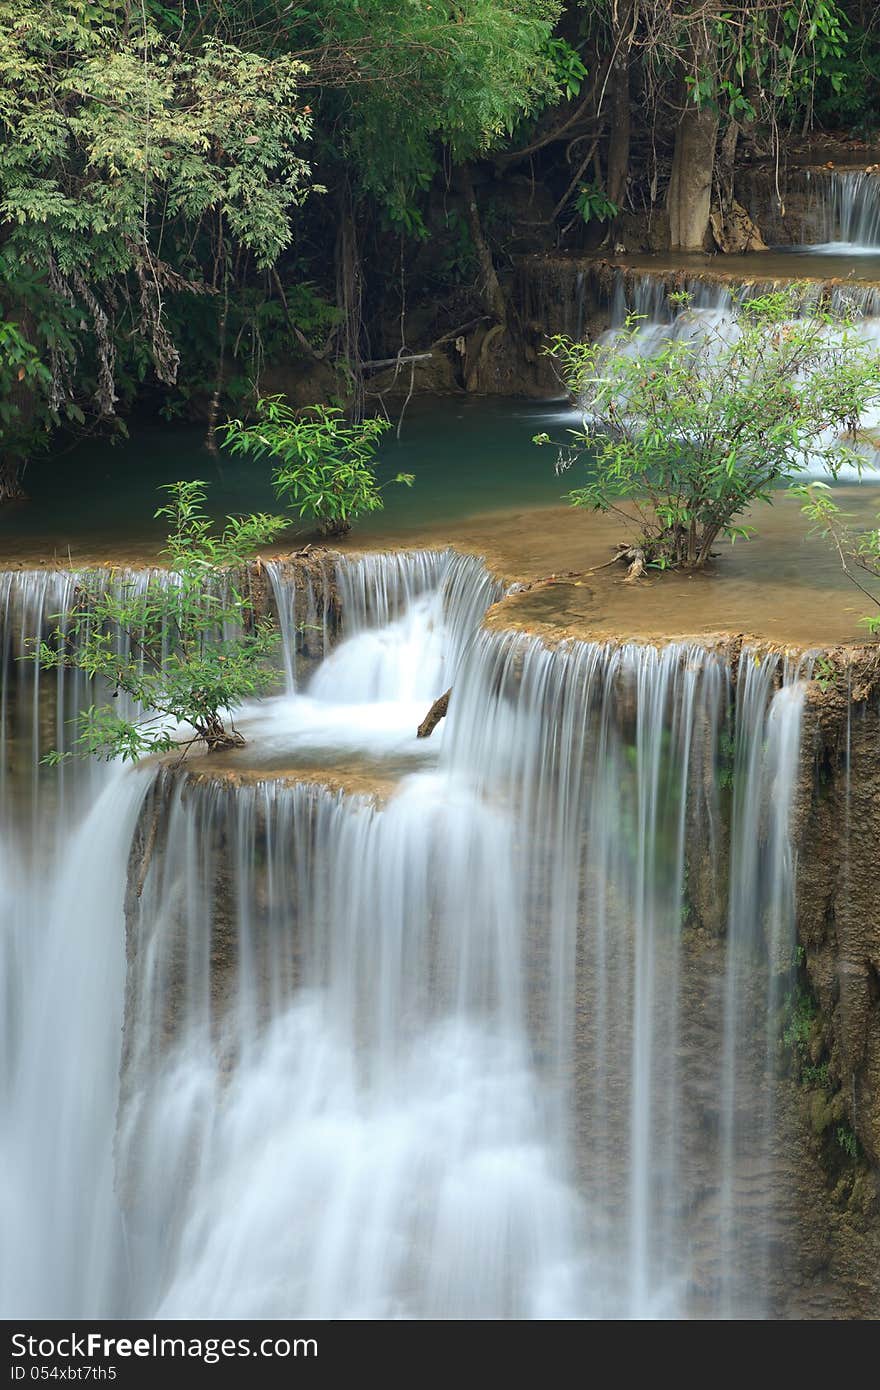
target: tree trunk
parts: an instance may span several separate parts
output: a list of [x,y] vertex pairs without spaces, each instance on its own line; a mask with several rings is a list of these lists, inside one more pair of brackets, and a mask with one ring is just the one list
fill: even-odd
[[490,248],[484,234],[474,191],[470,166],[466,163],[458,167],[457,174],[458,187],[464,200],[467,219],[470,233],[478,259],[482,284],[482,296],[486,310],[501,326],[506,326],[507,316],[507,302],[498,278]]
[[483,335],[465,375],[465,387],[469,392],[480,390],[482,368],[494,343],[503,336],[507,328],[507,302],[498,278],[490,248],[484,234],[474,191],[470,166],[466,163],[457,168],[457,185],[463,199],[469,229],[480,267],[481,295],[487,316],[491,321]]
[[607,194],[610,201],[620,208],[625,195],[629,168],[631,133],[630,66],[630,41],[633,11],[633,0],[625,0],[614,34],[615,52],[609,81],[610,89],[611,123],[607,164]]
[[[684,250],[702,250],[708,238],[719,118],[717,106],[706,104],[696,105],[689,84],[682,83],[683,110],[677,128],[671,176],[667,197],[670,231],[670,248]],[[715,74],[715,54],[709,22],[719,0],[713,0],[703,20],[694,24],[688,52],[684,60],[684,71],[695,81]]]
[[708,235],[718,118],[716,111],[691,105],[683,113],[677,130],[671,177],[667,197],[671,249],[702,250]]
[[736,152],[741,130],[739,123],[731,119],[720,142],[716,162],[715,181],[717,200],[710,217],[710,224],[715,244],[718,250],[726,254],[739,254],[767,249],[760,231],[747,210],[736,200],[734,189]]
[[713,524],[706,528],[701,539],[701,546],[693,568],[700,569],[704,567],[711,557],[711,550],[721,530],[721,525]]
[[362,364],[363,302],[363,284],[359,250],[359,241],[353,200],[350,188],[346,182],[339,190],[338,203],[338,229],[334,253],[336,273],[336,301],[340,316],[339,331],[337,337],[337,362],[348,373],[352,398],[351,410],[355,419],[362,419],[364,411],[364,382]]

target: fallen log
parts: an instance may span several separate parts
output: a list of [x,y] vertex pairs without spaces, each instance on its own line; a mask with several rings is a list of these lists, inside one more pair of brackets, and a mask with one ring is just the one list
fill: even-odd
[[447,714],[450,697],[452,692],[451,687],[434,702],[421,724],[418,726],[417,735],[419,739],[428,738],[442,718]]

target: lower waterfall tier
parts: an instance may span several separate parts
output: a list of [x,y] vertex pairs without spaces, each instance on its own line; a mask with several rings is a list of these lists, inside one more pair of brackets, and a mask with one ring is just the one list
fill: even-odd
[[[334,621],[312,591],[297,600],[282,566],[268,576],[286,637],[287,694],[248,710],[254,765],[246,777],[216,765],[66,770],[62,789],[36,757],[86,691],[53,689],[20,662],[7,668],[0,809],[6,1011],[0,1086],[9,1239],[0,1258],[0,1302],[8,1316],[425,1317],[865,1316],[877,1297],[876,915],[865,917],[871,888],[857,861],[871,816],[876,705],[837,680],[810,681],[811,665],[739,647],[733,657],[694,643],[555,646],[479,625],[499,589],[474,560],[440,554],[369,558],[333,573]],[[320,765],[331,753],[378,775],[382,799],[320,785]],[[23,583],[14,643],[42,624],[46,598]],[[433,697],[452,686],[449,714],[423,742],[414,729]],[[314,768],[307,780],[268,777],[260,760],[297,758]],[[321,643],[302,653],[302,612]]]

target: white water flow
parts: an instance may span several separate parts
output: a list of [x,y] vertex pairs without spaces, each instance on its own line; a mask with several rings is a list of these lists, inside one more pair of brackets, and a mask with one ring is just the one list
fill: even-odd
[[125,973],[125,940],[121,928],[129,847],[149,775],[86,764],[51,770],[40,767],[40,753],[51,746],[63,748],[70,733],[67,719],[88,700],[83,681],[66,673],[57,680],[40,675],[27,643],[48,629],[74,598],[72,577],[50,573],[0,575],[0,1000],[4,1014],[0,1058],[0,1310],[4,1317],[86,1317],[99,1310],[111,1316],[122,1311],[115,1284],[122,1237],[113,1155]]
[[[768,659],[744,690],[718,655],[698,646],[546,648],[526,635],[491,635],[478,622],[498,590],[476,561],[447,554],[365,557],[336,576],[347,634],[300,688],[246,712],[251,737],[386,760],[392,787],[383,801],[296,782],[89,769],[57,799],[53,772],[32,770],[63,701],[12,660],[20,632],[40,625],[39,579],[11,576],[4,679],[2,844],[5,1013],[1,1140],[4,1165],[0,1301],[4,1316],[487,1318],[755,1315],[773,1312],[775,1275],[767,1234],[786,1201],[774,1182],[772,1087],[779,993],[793,953],[793,873],[787,821],[797,777],[802,683]],[[451,712],[428,742],[415,740],[415,723],[451,684]],[[288,634],[300,631],[299,609],[288,601]]]
[[862,170],[841,170],[817,175],[814,182],[823,228],[823,242],[802,249],[824,254],[837,254],[846,256],[875,255],[880,251],[880,178],[876,173]]

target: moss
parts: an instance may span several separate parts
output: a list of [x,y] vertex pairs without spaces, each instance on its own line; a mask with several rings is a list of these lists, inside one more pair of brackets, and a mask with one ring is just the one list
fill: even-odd
[[788,992],[783,1002],[782,1025],[782,1044],[788,1049],[799,1078],[810,1057],[809,1047],[818,1018],[818,1007],[812,994],[806,986],[799,982]]
[[843,1119],[845,1111],[842,1091],[831,1094],[824,1090],[814,1090],[810,1097],[810,1116],[811,1130],[819,1138],[833,1125]]
[[809,1064],[803,1067],[801,1071],[801,1082],[807,1089],[826,1089],[829,1083],[829,1063],[825,1061],[817,1065]]

